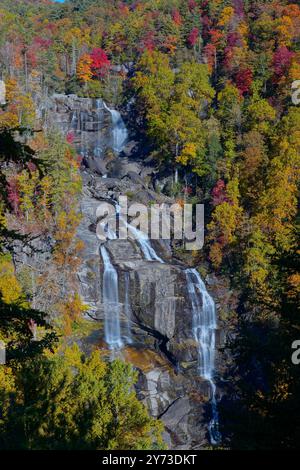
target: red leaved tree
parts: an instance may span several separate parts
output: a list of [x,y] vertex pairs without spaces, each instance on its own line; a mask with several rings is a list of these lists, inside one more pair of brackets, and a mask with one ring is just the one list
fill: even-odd
[[19,212],[20,199],[19,194],[17,179],[14,175],[8,181],[7,187],[8,201],[10,204],[15,214],[18,214]]
[[188,3],[188,7],[190,11],[194,10],[196,8],[197,4],[195,0],[189,0]]
[[212,202],[213,206],[216,206],[224,202],[228,202],[228,199],[226,193],[226,186],[225,182],[221,179],[219,179],[216,184],[214,188],[212,190]]
[[214,69],[216,61],[216,48],[213,44],[209,43],[204,48],[204,55],[206,58],[207,63],[210,71],[211,71]]
[[150,52],[154,50],[155,48],[155,35],[153,31],[148,31],[142,39],[141,44],[139,48],[140,51],[142,52],[146,50],[150,51]]
[[291,51],[285,46],[281,46],[283,47],[278,48],[274,54],[273,59],[273,67],[274,73],[273,82],[275,83],[279,82],[282,77],[287,75],[287,73],[291,64],[291,62],[295,54]]
[[91,53],[90,56],[91,60],[92,60],[91,64],[91,68],[93,72],[98,78],[102,78],[106,76],[111,66],[111,64],[106,53],[103,49],[99,48],[94,48]]
[[199,37],[199,29],[196,27],[194,27],[191,31],[189,35],[187,40],[188,44],[190,47],[194,47],[196,44]]
[[67,143],[72,144],[74,142],[75,136],[73,131],[68,131],[67,136],[66,134],[66,139]]
[[172,14],[172,18],[174,22],[177,26],[180,26],[182,23],[182,19],[179,11],[175,9],[176,10],[173,10]]
[[247,68],[239,70],[235,76],[235,81],[236,85],[239,90],[241,95],[242,95],[249,92],[251,85],[253,81],[253,74],[251,69]]

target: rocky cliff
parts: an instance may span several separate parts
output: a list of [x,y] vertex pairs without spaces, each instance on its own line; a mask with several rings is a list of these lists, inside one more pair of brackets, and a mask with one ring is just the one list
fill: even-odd
[[[153,203],[172,202],[169,198],[154,190],[153,177],[159,178],[155,165],[129,156],[135,144],[128,139],[124,133],[123,125],[107,106],[100,100],[80,99],[74,96],[54,95],[45,112],[48,126],[56,126],[65,134],[72,133],[74,145],[83,158],[82,174],[84,185],[81,203],[82,221],[77,234],[85,243],[81,268],[78,274],[82,298],[89,307],[88,317],[99,324],[97,347],[110,357],[120,356],[131,362],[140,373],[137,388],[139,397],[148,407],[152,415],[161,419],[165,425],[165,439],[171,449],[198,449],[208,444],[208,427],[211,420],[211,407],[212,389],[210,381],[199,374],[199,345],[195,338],[191,300],[186,279],[186,267],[172,256],[172,250],[169,243],[158,241],[151,242],[158,258],[150,261],[145,258],[141,245],[136,239],[110,239],[105,244],[105,248],[117,277],[118,299],[118,325],[123,344],[122,349],[110,351],[104,340],[107,315],[103,292],[105,266],[99,252],[101,243],[96,236],[96,209],[101,201],[117,202],[119,195],[127,195],[133,202],[140,202],[149,206]],[[217,390],[216,399],[220,396],[220,380],[218,371],[224,370],[224,359],[219,351],[225,340],[225,321],[217,324],[215,349]],[[122,127],[123,137],[122,148],[116,148],[116,125]],[[227,305],[222,303],[222,312],[229,310],[230,298]],[[216,288],[217,282],[211,280],[212,287]]]

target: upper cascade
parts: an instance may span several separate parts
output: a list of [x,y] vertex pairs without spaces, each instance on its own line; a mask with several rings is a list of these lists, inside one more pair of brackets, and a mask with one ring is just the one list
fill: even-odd
[[46,128],[57,127],[72,142],[83,159],[85,165],[94,171],[102,175],[106,175],[105,157],[107,156],[108,150],[112,150],[115,155],[119,155],[124,149],[129,137],[126,126],[119,111],[112,109],[101,99],[83,98],[73,95],[54,94],[50,99],[39,108],[40,117],[44,120],[44,124]]
[[[117,153],[121,153],[123,150],[126,143],[128,139],[128,132],[120,113],[117,110],[109,108],[103,100],[103,105],[106,110],[111,114],[112,120],[112,146],[113,150]],[[98,101],[100,100],[97,100],[97,107],[98,105]]]

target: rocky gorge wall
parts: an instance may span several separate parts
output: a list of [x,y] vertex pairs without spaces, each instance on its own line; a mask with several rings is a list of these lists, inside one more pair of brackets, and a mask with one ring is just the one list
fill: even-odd
[[[106,241],[105,246],[117,274],[120,330],[123,343],[122,350],[111,351],[104,342],[105,332],[105,306],[103,302],[103,279],[105,266],[99,253],[100,243],[96,235],[96,209],[101,201],[117,201],[120,195],[128,195],[132,201],[148,205],[173,201],[162,193],[156,193],[153,183],[154,175],[157,181],[157,168],[153,162],[147,163],[137,157],[131,158],[131,151],[135,144],[128,139],[123,143],[122,152],[115,151],[115,141],[113,116],[110,109],[100,100],[82,99],[75,96],[54,95],[45,111],[47,126],[56,127],[65,134],[72,132],[74,145],[83,158],[83,192],[80,206],[83,218],[77,234],[85,243],[81,268],[78,273],[81,297],[89,307],[87,316],[99,325],[98,346],[110,357],[120,356],[132,363],[140,373],[137,388],[138,396],[146,405],[152,415],[161,419],[165,426],[165,439],[169,448],[178,449],[200,449],[209,444],[208,426],[211,421],[211,408],[212,390],[210,381],[199,375],[199,346],[193,333],[193,315],[186,277],[186,265],[174,258],[170,244],[165,241],[152,241],[155,252],[164,262],[146,260],[139,243],[133,239],[114,239]],[[216,398],[220,398],[222,394],[222,376],[228,359],[220,352],[225,343],[228,330],[226,315],[232,307],[230,293],[225,285],[222,289],[214,277],[210,277],[211,290],[223,303],[217,303],[218,311],[222,311],[224,319],[218,322],[216,330],[215,359],[216,369],[215,380],[217,387]]]

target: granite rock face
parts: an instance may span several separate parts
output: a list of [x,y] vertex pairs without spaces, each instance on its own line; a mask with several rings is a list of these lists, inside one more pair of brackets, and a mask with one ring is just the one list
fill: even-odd
[[97,174],[103,175],[107,173],[106,165],[108,164],[112,156],[109,152],[113,144],[113,138],[111,122],[111,115],[103,100],[99,99],[80,98],[75,95],[68,95],[54,94],[47,102],[42,113],[48,127],[55,128],[62,132],[65,136],[69,134],[78,153],[83,159],[83,164]]
[[[130,341],[119,354],[133,364],[139,372],[137,387],[138,396],[146,405],[152,415],[162,420],[165,425],[165,440],[171,449],[199,449],[208,444],[208,426],[211,410],[209,402],[211,395],[211,387],[208,381],[199,377],[198,364],[198,347],[193,334],[192,308],[187,288],[185,266],[174,259],[169,242],[159,240],[153,241],[153,247],[164,262],[145,260],[140,244],[132,237],[125,239],[114,239],[105,242],[105,246],[118,276],[121,336],[125,338],[130,324]],[[134,145],[130,140],[122,153],[112,152],[113,132],[112,116],[101,100],[80,99],[75,96],[54,95],[48,107],[48,124],[57,126],[64,134],[72,132],[74,136],[74,144],[78,152],[82,154],[85,168],[81,171],[84,185],[81,203],[82,220],[77,234],[85,243],[81,266],[78,273],[81,296],[89,308],[87,315],[99,324],[99,334],[103,340],[105,315],[102,292],[104,267],[100,253],[101,243],[96,234],[97,220],[96,211],[101,201],[117,204],[119,196],[127,195],[130,202],[144,203],[149,209],[153,203],[174,202],[156,189],[171,183],[163,180],[159,185],[156,166],[130,156]],[[217,331],[216,350],[225,343],[226,336],[224,331]],[[217,364],[223,364],[217,352]],[[130,307],[130,318],[128,318],[128,303]]]
[[[187,298],[188,296],[184,268],[178,264],[170,262],[161,263],[157,261],[145,261],[141,248],[136,240],[130,239],[117,239],[106,242],[106,247],[113,263],[118,272],[120,302],[124,305],[125,297],[125,291],[128,287],[125,282],[125,274],[128,273],[129,287],[129,299],[133,315],[132,320],[137,327],[148,332],[155,339],[166,344],[166,352],[174,356],[174,363],[197,361],[197,350],[193,344],[192,331],[192,317]],[[84,299],[90,305],[94,317],[103,321],[103,310],[101,284],[103,269],[101,257],[99,253],[101,243],[97,238],[95,231],[97,222],[95,213],[100,202],[88,196],[83,196],[81,206],[83,217],[78,234],[81,239],[85,242],[84,261],[78,274]],[[160,253],[164,253],[162,246]]]
[[[209,383],[199,377],[197,369],[198,365],[198,346],[193,336],[191,307],[186,284],[185,267],[170,257],[170,248],[157,242],[156,251],[164,259],[164,263],[145,260],[139,243],[132,239],[107,241],[105,245],[112,262],[118,273],[121,329],[122,336],[126,337],[128,326],[125,304],[129,301],[131,310],[130,324],[131,343],[127,346],[139,352],[151,351],[159,356],[163,364],[159,366],[147,363],[146,369],[130,360],[140,373],[137,388],[138,396],[145,404],[152,415],[161,419],[165,426],[164,438],[171,449],[197,449],[207,445],[207,425],[209,421],[211,389]],[[86,174],[86,183],[81,204],[83,217],[78,234],[85,243],[82,266],[78,274],[80,280],[81,292],[85,302],[89,304],[89,316],[99,323],[99,328],[103,328],[104,320],[104,308],[102,296],[103,274],[104,266],[99,252],[101,243],[97,238],[95,230],[97,225],[96,208],[102,200],[110,200],[107,189],[117,196],[121,182],[114,179],[103,179],[93,176],[92,180]]]

